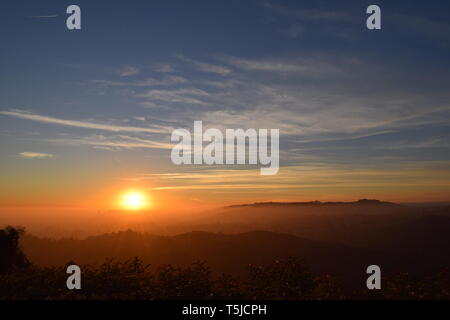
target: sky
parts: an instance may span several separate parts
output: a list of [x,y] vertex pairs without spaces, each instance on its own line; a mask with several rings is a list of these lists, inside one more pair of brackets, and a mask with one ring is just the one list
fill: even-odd
[[[450,30],[448,1],[69,1],[19,1],[2,1],[0,15],[0,208],[114,208],[119,194],[130,189],[145,190],[158,208],[204,207],[255,201],[355,200],[363,197],[400,202],[449,201],[450,182]],[[176,166],[171,161],[171,132],[178,128],[192,129],[195,120],[202,120],[206,128],[280,128],[280,171],[274,176],[260,176],[259,167],[246,165],[219,166]],[[368,30],[366,9],[369,4],[379,4],[382,14],[382,30]],[[82,30],[66,29],[66,7],[72,4],[80,5]]]

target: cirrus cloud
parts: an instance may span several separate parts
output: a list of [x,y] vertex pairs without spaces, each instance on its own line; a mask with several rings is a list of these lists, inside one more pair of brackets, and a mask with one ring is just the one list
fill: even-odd
[[22,152],[18,154],[21,158],[32,159],[36,159],[51,158],[55,155],[47,153],[29,152]]

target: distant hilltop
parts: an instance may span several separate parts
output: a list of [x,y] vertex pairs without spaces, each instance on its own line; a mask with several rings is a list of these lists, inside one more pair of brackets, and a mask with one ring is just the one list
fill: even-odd
[[243,204],[233,205],[227,206],[227,208],[248,207],[256,207],[279,206],[309,206],[314,205],[312,206],[321,205],[380,205],[384,206],[388,205],[395,206],[399,206],[399,204],[373,199],[359,199],[361,200],[350,202],[323,202],[319,201],[299,202],[272,202],[274,201],[266,202],[257,202],[250,204]]

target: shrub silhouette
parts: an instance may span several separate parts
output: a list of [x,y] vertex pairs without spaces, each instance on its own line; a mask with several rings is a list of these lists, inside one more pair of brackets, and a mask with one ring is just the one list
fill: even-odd
[[247,277],[237,278],[224,274],[216,277],[204,262],[197,262],[185,267],[176,267],[169,265],[152,270],[150,265],[145,264],[138,258],[120,262],[109,260],[98,266],[80,265],[82,272],[82,290],[68,290],[66,286],[66,266],[52,267],[41,267],[30,264],[18,246],[18,240],[23,231],[10,227],[0,231],[1,260],[0,285],[0,300],[9,299],[55,299],[59,300],[72,299],[104,299],[125,300],[129,299],[148,300],[203,299],[382,299],[450,299],[450,274],[448,270],[429,276],[415,276],[407,274],[399,274],[388,277],[384,280],[383,290],[348,292],[344,294],[338,281],[331,275],[319,275],[313,274],[303,260],[295,257],[279,260],[265,266],[249,265]]
[[212,290],[213,282],[211,278],[211,272],[204,262],[194,262],[191,266],[184,268],[177,268],[170,265],[159,268],[157,272],[157,287],[156,296],[160,299],[167,299],[171,300],[178,299],[207,299],[213,297]]
[[291,257],[285,260],[277,260],[273,264],[266,266],[250,266],[249,278],[247,285],[250,296],[254,299],[297,299],[301,298],[306,299],[311,298],[315,288],[318,286],[318,282],[308,268],[302,259]]

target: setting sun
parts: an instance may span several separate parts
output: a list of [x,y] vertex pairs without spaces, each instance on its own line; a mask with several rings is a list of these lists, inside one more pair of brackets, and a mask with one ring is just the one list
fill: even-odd
[[133,191],[127,193],[123,195],[121,205],[122,203],[123,208],[127,209],[128,210],[138,210],[146,208],[148,205],[148,201],[144,193]]

